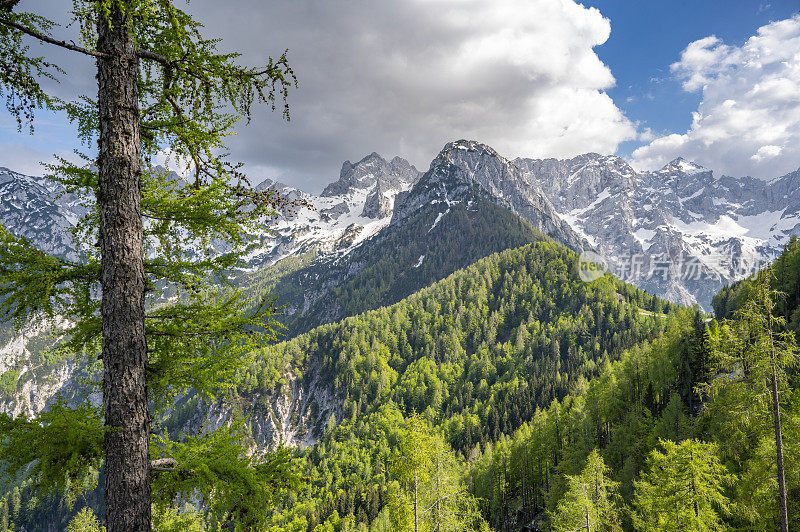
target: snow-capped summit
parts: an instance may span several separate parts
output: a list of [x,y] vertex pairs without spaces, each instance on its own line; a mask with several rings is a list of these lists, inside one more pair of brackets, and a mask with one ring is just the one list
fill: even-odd
[[326,186],[320,197],[327,197],[338,196],[360,190],[372,190],[376,185],[380,185],[384,190],[397,190],[408,187],[419,177],[420,173],[414,166],[404,159],[396,157],[389,161],[385,160],[378,154],[374,152],[354,164],[349,161],[343,163],[338,180]]
[[312,253],[346,252],[354,246],[373,235],[388,224],[392,215],[397,194],[410,189],[421,173],[405,159],[395,157],[389,161],[374,152],[354,164],[347,160],[343,165],[338,180],[331,183],[317,196],[277,183],[266,181],[262,184],[265,188],[276,187],[286,197],[304,199],[313,209],[301,209],[292,217],[279,219],[271,232],[265,231],[262,237],[264,244],[248,256],[248,265],[253,268],[271,264],[286,257]]
[[707,171],[704,167],[692,161],[688,161],[682,157],[678,157],[671,161],[659,170],[656,172],[663,174],[670,174],[681,173],[689,175]]
[[519,168],[487,145],[474,141],[460,140],[446,145],[432,162],[429,170],[423,175],[410,192],[398,196],[396,210],[391,224],[399,223],[426,203],[441,203],[448,211],[451,204],[472,199],[471,189],[478,188],[495,202],[509,209],[528,221],[536,228],[560,242],[575,249],[589,247],[587,242],[559,217],[552,205],[540,190],[527,181]]
[[657,171],[639,173],[618,157],[587,154],[566,160],[518,159],[514,161],[523,171],[526,178],[545,192],[562,218],[593,244],[596,250],[608,258],[613,270],[620,276],[644,289],[672,300],[687,304],[699,303],[709,311],[711,298],[723,284],[743,277],[778,254],[791,235],[800,233],[800,171],[769,182],[750,177],[738,178],[719,176],[695,163],[678,157]]

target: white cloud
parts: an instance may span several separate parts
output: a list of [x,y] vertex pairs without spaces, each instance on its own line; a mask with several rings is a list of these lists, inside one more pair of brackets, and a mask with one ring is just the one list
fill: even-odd
[[760,161],[778,156],[782,151],[782,147],[773,145],[767,145],[759,148],[757,152],[750,158],[756,161]]
[[[264,108],[255,111],[252,122],[229,141],[233,158],[244,161],[255,183],[268,176],[308,190],[317,190],[334,178],[343,159],[356,160],[373,151],[406,157],[423,170],[446,142],[464,137],[488,143],[505,155],[566,157],[589,151],[613,154],[620,142],[637,138],[636,126],[629,121],[605,92],[616,83],[610,70],[593,51],[610,36],[610,23],[596,8],[587,8],[573,0],[398,0],[392,2],[369,0],[240,0],[233,9],[229,3],[212,0],[193,0],[186,9],[206,24],[206,37],[222,37],[221,49],[242,52],[243,63],[262,64],[266,55],[278,56],[285,48],[301,85],[289,95],[292,119],[288,124]],[[71,58],[59,94],[66,97],[95,92],[91,61]],[[64,13],[63,0],[41,0],[31,7],[45,15]],[[75,39],[73,27],[57,29],[58,38]]]
[[655,134],[650,128],[646,127],[639,131],[637,136],[637,140],[644,142],[650,142],[656,138]]
[[701,91],[702,99],[689,130],[682,134],[673,134],[658,138],[633,152],[634,163],[643,168],[655,168],[678,156],[694,160],[705,166],[733,176],[750,175],[766,179],[782,175],[800,167],[800,15],[763,26],[741,46],[728,46],[713,35],[693,42],[682,52],[680,60],[671,66],[672,72],[683,81],[684,90]]
[[[424,169],[445,142],[464,137],[486,142],[508,156],[569,156],[589,151],[614,152],[620,142],[636,137],[636,129],[604,91],[615,84],[612,73],[592,49],[608,40],[611,25],[598,10],[565,0],[400,0],[391,3],[368,0],[275,0],[266,7],[237,8],[248,16],[232,19],[229,5],[208,0],[194,0],[192,10],[203,11],[203,20],[226,21],[207,24],[212,32],[221,30],[227,47],[246,49],[246,60],[257,60],[256,47],[260,55],[288,47],[290,60],[300,80],[300,88],[291,94],[292,123],[279,125],[277,117],[261,115],[234,141],[234,153],[244,154],[249,167],[284,168],[270,177],[313,189],[332,179],[342,160],[358,158],[375,150],[385,156],[402,155]],[[312,183],[299,181],[302,176],[314,176]]]

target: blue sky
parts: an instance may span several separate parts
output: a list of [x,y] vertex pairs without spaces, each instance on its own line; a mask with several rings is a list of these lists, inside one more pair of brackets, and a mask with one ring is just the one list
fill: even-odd
[[[662,0],[594,0],[581,2],[587,6],[597,7],[611,22],[611,33],[607,42],[596,48],[597,54],[611,69],[617,81],[616,86],[608,90],[609,94],[630,119],[640,122],[658,133],[684,132],[690,125],[692,111],[696,110],[702,95],[682,90],[680,82],[670,72],[669,65],[677,61],[681,52],[689,43],[713,34],[726,43],[739,46],[755,33],[758,28],[772,21],[785,19],[800,12],[800,0],[749,1],[745,0],[666,1]],[[632,149],[639,146],[641,142],[623,142],[619,149],[619,155],[629,156]]]
[[[187,9],[206,23],[208,36],[222,36],[224,49],[243,51],[246,62],[256,63],[287,48],[301,86],[290,94],[291,123],[265,110],[257,110],[250,125],[239,129],[230,142],[232,154],[244,163],[255,182],[271,177],[313,192],[336,178],[343,160],[357,160],[376,150],[385,157],[404,156],[423,170],[445,143],[463,137],[487,143],[507,157],[570,157],[584,152],[617,153],[641,169],[654,168],[679,155],[722,173],[772,178],[800,167],[800,20],[800,0],[747,1],[573,0],[326,0],[238,0],[239,10],[213,0],[193,0]],[[20,135],[10,117],[3,110],[0,114],[0,165],[28,173],[41,173],[37,161],[70,153],[76,146],[74,130],[59,117],[39,113],[36,136]],[[59,56],[69,74],[55,90],[64,98],[95,91],[91,60]],[[47,16],[63,18],[64,0],[41,0],[28,4]],[[71,29],[58,28],[56,35],[69,40]],[[51,54],[51,50],[34,43],[33,52]]]

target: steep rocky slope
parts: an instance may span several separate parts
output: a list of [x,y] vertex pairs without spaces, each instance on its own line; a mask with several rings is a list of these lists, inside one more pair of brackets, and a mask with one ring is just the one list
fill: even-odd
[[709,311],[711,297],[725,284],[743,277],[777,256],[791,235],[800,233],[800,170],[769,182],[750,177],[738,178],[717,175],[712,171],[678,158],[657,171],[638,173],[620,157],[586,154],[567,160],[543,159],[518,159],[514,161],[531,184],[539,188],[552,202],[555,208],[570,225],[589,240],[597,251],[607,259],[610,269],[626,280],[669,300],[687,304],[699,303]]
[[[284,306],[288,337],[361,312],[391,304],[485,256],[547,236],[574,249],[598,251],[618,276],[668,300],[689,304],[699,302],[708,310],[711,297],[721,285],[742,277],[763,261],[771,261],[791,234],[800,234],[800,170],[772,181],[721,176],[679,158],[656,172],[637,172],[621,158],[588,153],[568,160],[506,159],[488,146],[472,141],[459,141],[447,144],[423,175],[402,158],[387,160],[374,153],[355,163],[344,162],[339,178],[316,196],[267,180],[260,187],[276,186],[289,196],[302,197],[315,207],[277,221],[275,234],[262,233],[263,245],[250,255],[242,280],[250,284],[257,275],[272,277],[260,286],[270,286]],[[46,252],[76,258],[69,230],[87,209],[77,199],[47,181],[0,168],[0,222],[13,233],[25,236]],[[5,324],[0,342],[0,378],[17,381],[11,395],[0,400],[1,411],[32,414],[46,407],[55,392],[78,389],[71,361],[53,362],[39,356],[40,325],[33,324],[20,335],[13,335]],[[329,394],[315,401],[308,401],[314,385],[308,382],[280,391],[271,399],[275,415],[260,421],[261,431],[295,443],[320,430],[320,418],[307,418],[310,404],[326,403],[335,413],[337,400]],[[296,368],[282,368],[286,382],[292,381]],[[306,431],[299,430],[296,419],[305,419]]]

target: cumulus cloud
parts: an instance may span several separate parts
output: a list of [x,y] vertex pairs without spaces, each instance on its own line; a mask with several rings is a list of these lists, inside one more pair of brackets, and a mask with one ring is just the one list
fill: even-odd
[[407,157],[423,170],[445,142],[464,137],[486,142],[508,156],[569,156],[587,151],[614,152],[620,142],[636,137],[636,129],[604,91],[615,84],[612,74],[592,49],[608,40],[611,25],[598,10],[567,0],[404,0],[378,3],[372,0],[276,0],[267,4],[248,0],[234,10],[227,3],[195,0],[191,5],[207,23],[210,33],[221,33],[227,46],[245,50],[247,61],[287,48],[301,85],[291,96],[292,122],[280,125],[278,117],[259,114],[234,142],[234,153],[245,159],[249,167],[278,169],[278,175],[268,175],[313,190],[334,178],[343,159],[357,159],[373,151]]
[[688,45],[677,62],[670,66],[673,74],[682,80],[684,90],[691,92],[700,91],[702,98],[688,132],[660,137],[633,152],[634,163],[645,168],[655,168],[680,155],[731,176],[749,175],[766,179],[783,175],[800,167],[800,15],[790,18],[763,26],[741,46],[727,45],[714,36],[703,38]]
[[[486,142],[508,156],[569,156],[589,151],[613,153],[620,142],[637,138],[636,129],[605,92],[616,80],[593,50],[610,36],[610,23],[599,11],[568,0],[401,0],[390,2],[367,0],[241,0],[235,3],[193,0],[187,9],[206,24],[206,35],[222,37],[222,49],[243,52],[242,61],[256,64],[287,49],[301,86],[290,94],[291,123],[282,123],[280,116],[263,109],[256,112],[251,123],[230,140],[233,158],[244,161],[254,180],[270,177],[313,191],[335,178],[344,159],[356,160],[373,151],[406,157],[423,170],[445,143],[462,137]],[[61,97],[95,92],[92,63],[81,57],[67,57],[68,75],[56,89]],[[41,0],[30,7],[52,17],[66,12],[62,0]],[[58,29],[59,37],[69,39],[75,27]]]

